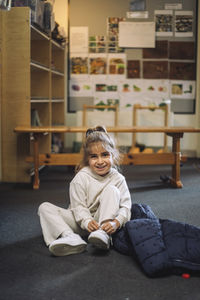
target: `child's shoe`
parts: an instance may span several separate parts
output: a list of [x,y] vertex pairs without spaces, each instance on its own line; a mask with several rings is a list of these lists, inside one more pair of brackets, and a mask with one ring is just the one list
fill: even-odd
[[103,230],[101,229],[99,229],[91,233],[90,234],[88,238],[89,243],[90,243],[96,246],[97,248],[107,250],[110,248],[110,238],[108,234]]
[[87,244],[79,235],[74,233],[70,233],[69,235],[65,237],[59,238],[51,243],[49,246],[49,248],[50,252],[54,254],[56,256],[62,256],[80,253],[86,250]]

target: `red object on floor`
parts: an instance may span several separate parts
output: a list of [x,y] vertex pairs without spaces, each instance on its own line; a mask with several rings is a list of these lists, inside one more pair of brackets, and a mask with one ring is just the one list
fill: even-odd
[[182,275],[182,279],[183,278],[187,279],[190,278],[190,274],[186,273],[183,273]]

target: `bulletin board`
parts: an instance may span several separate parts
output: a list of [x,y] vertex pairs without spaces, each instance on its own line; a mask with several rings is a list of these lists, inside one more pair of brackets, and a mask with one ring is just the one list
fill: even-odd
[[[70,0],[69,22],[70,26],[69,49],[68,111],[73,112],[82,110],[83,104],[94,105],[108,105],[119,104],[120,109],[130,109],[136,103],[147,105],[152,103],[159,105],[164,99],[171,99],[171,108],[174,113],[195,114],[196,74],[196,0],[187,1],[172,1],[156,0],[149,0],[143,1],[143,5],[140,11],[131,11],[131,0],[116,0],[103,0],[99,1],[87,0]],[[74,34],[78,34],[78,40]],[[78,45],[78,41],[83,44]]]

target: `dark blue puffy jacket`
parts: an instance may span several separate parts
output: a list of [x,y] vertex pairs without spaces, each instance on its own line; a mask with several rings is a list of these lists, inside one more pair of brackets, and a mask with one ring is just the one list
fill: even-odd
[[146,275],[153,277],[169,274],[171,273],[178,274],[185,272],[200,274],[200,228],[187,224],[170,220],[158,219],[154,214],[148,205],[136,204],[132,204],[132,210],[131,219],[126,225],[113,235],[113,245],[115,249],[124,254],[133,256],[138,260]]

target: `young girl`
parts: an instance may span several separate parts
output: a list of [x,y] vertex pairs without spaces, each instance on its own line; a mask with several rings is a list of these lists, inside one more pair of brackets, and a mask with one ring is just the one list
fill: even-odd
[[109,249],[110,245],[110,237],[114,232],[130,220],[131,198],[124,176],[119,173],[117,169],[120,156],[113,140],[108,134],[104,127],[99,126],[87,130],[85,140],[83,144],[83,158],[77,169],[77,173],[70,184],[70,205],[68,209],[64,209],[47,202],[41,204],[38,211],[39,216],[45,243],[49,248],[50,252],[57,256],[63,256],[82,252],[86,249],[87,243],[81,238],[88,235],[88,242],[102,249]]

